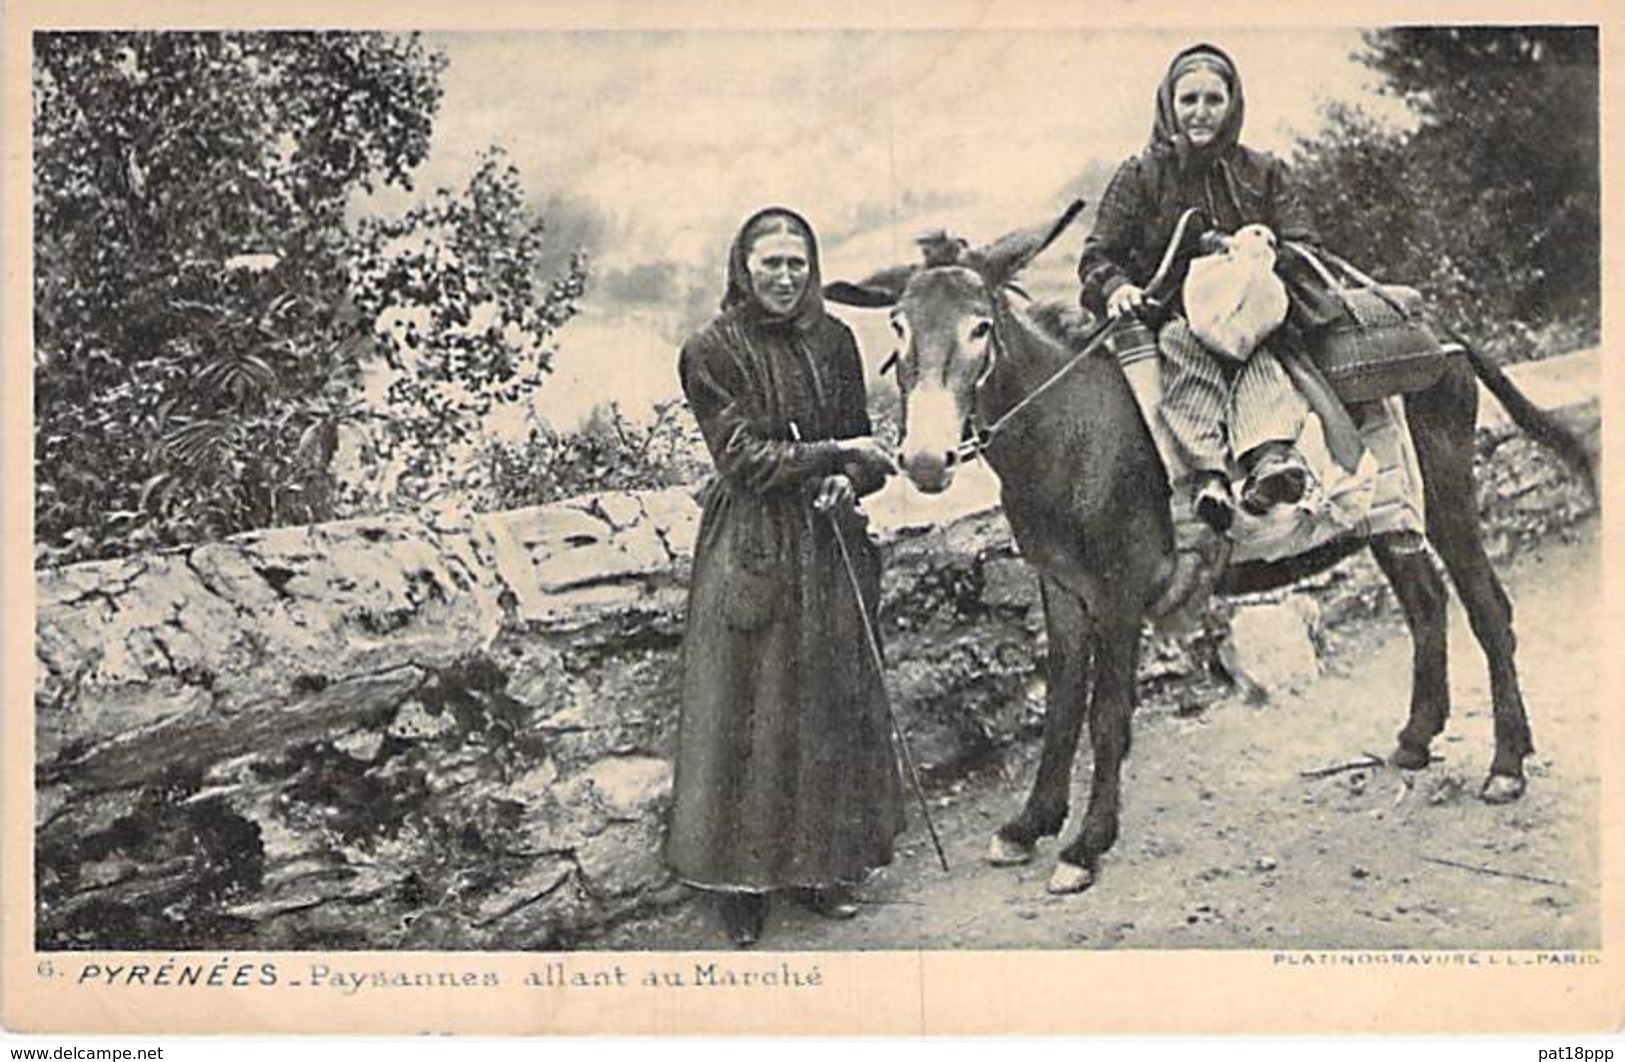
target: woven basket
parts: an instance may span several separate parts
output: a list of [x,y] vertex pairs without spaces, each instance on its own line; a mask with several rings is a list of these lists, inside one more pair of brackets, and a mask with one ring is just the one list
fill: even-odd
[[1421,293],[1407,286],[1379,284],[1338,258],[1331,259],[1352,283],[1336,278],[1314,253],[1296,243],[1288,245],[1313,265],[1344,306],[1344,316],[1309,336],[1309,353],[1343,402],[1359,403],[1428,388],[1440,378],[1447,364],[1443,347],[1423,317]]

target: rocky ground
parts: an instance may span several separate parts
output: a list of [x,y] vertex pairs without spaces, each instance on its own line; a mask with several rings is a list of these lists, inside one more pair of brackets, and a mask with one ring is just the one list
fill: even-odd
[[[1336,628],[1323,647],[1325,677],[1261,705],[1234,698],[1203,706],[1148,703],[1138,716],[1134,753],[1126,769],[1123,835],[1091,892],[1061,899],[1044,892],[1056,846],[1044,844],[1035,863],[1015,870],[990,868],[981,858],[991,831],[1013,811],[1031,780],[1035,747],[1019,749],[998,769],[968,776],[932,802],[953,870],[938,868],[915,808],[900,858],[866,885],[864,911],[850,923],[827,922],[786,902],[775,906],[762,947],[787,950],[925,948],[1583,948],[1599,946],[1598,791],[1598,534],[1594,521],[1560,534],[1501,567],[1517,607],[1521,673],[1538,751],[1529,763],[1530,791],[1519,804],[1491,808],[1473,797],[1492,749],[1487,677],[1459,607],[1452,605],[1451,667],[1455,714],[1436,751],[1443,759],[1422,773],[1367,766],[1311,778],[1308,773],[1388,752],[1408,702],[1410,649],[1400,621],[1392,616]],[[711,949],[721,944],[715,914],[707,903],[692,903],[624,925],[587,947],[648,950]],[[1073,782],[1076,804],[1086,790],[1089,767],[1084,753]]]

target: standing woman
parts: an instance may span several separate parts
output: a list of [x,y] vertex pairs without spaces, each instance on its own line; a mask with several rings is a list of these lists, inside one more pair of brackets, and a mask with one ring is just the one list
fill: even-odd
[[[1113,317],[1142,310],[1147,296],[1144,286],[1153,278],[1183,212],[1197,208],[1211,230],[1229,234],[1248,224],[1263,223],[1282,241],[1316,242],[1281,161],[1239,143],[1245,108],[1240,76],[1227,53],[1204,43],[1177,54],[1158,88],[1153,132],[1147,148],[1121,165],[1106,191],[1078,267],[1085,307]],[[1228,528],[1234,515],[1228,470],[1231,453],[1248,475],[1240,500],[1253,513],[1303,496],[1308,472],[1294,445],[1308,408],[1268,342],[1238,366],[1203,348],[1185,322],[1179,296],[1188,260],[1181,260],[1171,274],[1167,292],[1159,294],[1175,313],[1158,333],[1163,395],[1159,412],[1193,474],[1193,499],[1198,515],[1220,532]],[[1310,328],[1336,314],[1315,292],[1287,274],[1291,326]]]
[[[821,914],[850,918],[857,910],[852,888],[870,869],[888,863],[902,822],[901,788],[881,679],[868,653],[860,607],[877,614],[880,560],[852,500],[879,488],[894,469],[884,447],[871,436],[860,358],[850,329],[824,313],[816,241],[804,218],[775,207],[749,218],[731,247],[722,312],[681,348],[680,378],[718,472],[706,491],[690,586],[672,812],[664,854],[678,878],[720,895],[729,937],[741,947],[759,938],[771,892],[789,889]],[[854,594],[831,523],[838,523],[862,588],[862,603]]]

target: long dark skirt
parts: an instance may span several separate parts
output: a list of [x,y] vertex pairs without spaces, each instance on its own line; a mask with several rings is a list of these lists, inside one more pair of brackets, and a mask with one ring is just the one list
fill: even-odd
[[[903,819],[900,778],[879,675],[872,662],[853,593],[827,518],[810,514],[803,503],[721,495],[709,498],[697,545],[685,636],[683,690],[667,860],[680,879],[706,888],[761,890],[859,881],[870,868],[888,863]],[[734,534],[749,506],[774,505],[778,547],[766,561],[742,556]],[[842,525],[871,616],[878,602],[878,555],[856,518]]]

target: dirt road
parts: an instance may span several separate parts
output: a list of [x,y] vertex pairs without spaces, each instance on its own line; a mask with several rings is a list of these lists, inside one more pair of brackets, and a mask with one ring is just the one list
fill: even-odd
[[[929,948],[1449,948],[1573,949],[1599,946],[1597,725],[1601,686],[1596,636],[1600,570],[1596,527],[1591,523],[1502,569],[1517,608],[1521,671],[1536,744],[1527,797],[1512,806],[1490,807],[1474,798],[1492,748],[1484,661],[1454,602],[1450,638],[1454,714],[1433,767],[1409,776],[1384,766],[1307,779],[1301,772],[1390,751],[1409,700],[1410,646],[1396,618],[1333,634],[1324,677],[1305,691],[1258,707],[1231,699],[1187,718],[1166,709],[1142,708],[1126,776],[1122,835],[1093,889],[1077,897],[1049,897],[1044,888],[1057,845],[1048,841],[1030,866],[998,870],[981,861],[990,832],[1017,807],[1031,780],[1033,748],[999,774],[972,779],[933,807],[953,868],[945,875],[935,861],[915,807],[901,857],[864,886],[864,910],[851,922],[827,922],[787,902],[776,902],[761,947],[776,950]],[[693,903],[658,918],[624,925],[594,947],[661,950],[717,949],[723,942],[710,904]],[[1080,810],[1090,768],[1084,752],[1073,783],[1074,813]]]

